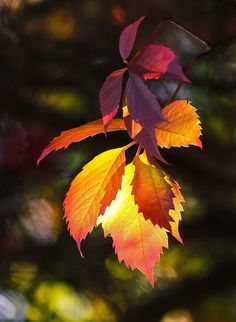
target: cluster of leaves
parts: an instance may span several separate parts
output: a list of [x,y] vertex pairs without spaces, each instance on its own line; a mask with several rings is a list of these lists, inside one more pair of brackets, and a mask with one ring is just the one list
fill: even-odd
[[[131,60],[127,62],[134,44],[138,28],[144,17],[138,20],[124,29],[121,35],[119,44],[120,54],[127,67],[113,72],[105,81],[100,92],[100,106],[102,114],[102,119],[96,120],[76,128],[63,132],[50,143],[43,151],[38,162],[51,152],[63,148],[67,148],[71,143],[80,141],[96,134],[121,130],[126,131],[133,142],[123,147],[106,151],[97,156],[85,166],[72,182],[64,201],[65,217],[71,234],[76,241],[81,253],[81,242],[93,229],[97,225],[101,223],[105,236],[111,236],[118,259],[133,269],[137,268],[147,277],[150,283],[154,284],[153,272],[155,265],[159,260],[164,248],[168,247],[168,233],[172,234],[178,241],[182,242],[179,232],[178,227],[181,216],[183,198],[178,183],[163,170],[156,159],[166,162],[161,155],[158,147],[165,148],[194,145],[202,147],[200,139],[201,128],[196,109],[186,100],[176,100],[161,108],[158,98],[153,95],[145,83],[146,79],[170,79],[177,80],[182,83],[189,82],[171,49],[161,45],[149,44],[137,52]],[[134,144],[138,144],[138,150],[132,162],[126,165],[126,150]],[[120,106],[123,108],[123,118],[114,118]]]

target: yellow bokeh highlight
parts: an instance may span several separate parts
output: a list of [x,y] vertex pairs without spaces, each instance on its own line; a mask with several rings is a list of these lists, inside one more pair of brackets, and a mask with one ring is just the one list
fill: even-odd
[[125,267],[126,266],[122,263],[120,263],[116,260],[113,261],[112,259],[108,258],[105,261],[105,266],[108,272],[114,277],[120,280],[127,280],[132,279],[134,273],[129,269]]
[[59,40],[65,40],[73,37],[75,33],[76,23],[75,17],[68,11],[66,10],[60,9],[47,16],[44,28],[48,35]]
[[10,280],[12,285],[18,290],[23,292],[28,290],[31,288],[35,278],[38,272],[38,270],[37,266],[28,262],[13,262],[10,267]]

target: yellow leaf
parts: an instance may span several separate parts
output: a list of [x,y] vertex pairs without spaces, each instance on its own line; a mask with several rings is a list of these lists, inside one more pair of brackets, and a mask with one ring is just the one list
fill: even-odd
[[158,262],[163,251],[162,247],[168,247],[168,238],[165,230],[152,224],[151,221],[144,219],[143,214],[138,212],[138,208],[134,201],[134,197],[131,193],[132,189],[131,183],[133,179],[135,169],[133,164],[130,164],[125,167],[125,173],[123,177],[121,190],[118,191],[116,198],[107,209],[104,215],[99,217],[98,223],[102,223],[105,236],[111,235],[116,253],[120,262],[122,261],[133,270],[136,268],[140,270],[148,279],[152,286],[154,285],[153,271],[155,264]]
[[198,146],[202,149],[202,144],[199,138],[201,134],[201,130],[200,121],[196,112],[196,110],[188,101],[184,100],[177,100],[162,109],[162,114],[166,121],[161,123],[156,124],[155,128],[155,132],[157,143],[160,147],[168,148],[173,147],[179,147],[183,146],[186,147],[190,145],[194,145]]

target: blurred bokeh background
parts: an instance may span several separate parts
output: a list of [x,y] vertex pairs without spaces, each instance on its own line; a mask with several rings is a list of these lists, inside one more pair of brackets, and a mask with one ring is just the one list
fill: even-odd
[[[0,226],[0,321],[67,322],[236,322],[236,246],[235,242],[236,222],[236,52],[236,2],[232,0],[145,0],[24,0],[0,0]],[[100,152],[112,147],[120,146],[129,141],[126,134],[116,133],[108,134],[108,139],[98,136],[72,146],[66,151],[57,152],[47,158],[40,166],[36,168],[36,160],[44,146],[62,130],[74,127],[99,117],[98,94],[103,80],[111,71],[123,67],[118,52],[118,37],[124,26],[143,15],[149,16],[142,25],[136,46],[144,44],[161,19],[171,17],[207,42],[201,40],[177,25],[166,22],[154,40],[169,45],[178,55],[192,84],[181,88],[178,97],[190,99],[197,108],[203,125],[203,151],[193,147],[162,151],[172,165],[164,167],[181,185],[186,201],[180,229],[185,243],[183,247],[171,238],[170,248],[165,254],[156,270],[156,286],[153,290],[141,273],[128,270],[123,264],[119,264],[113,252],[110,238],[104,239],[99,227],[82,244],[85,259],[81,258],[74,241],[70,237],[63,220],[62,202],[71,180],[84,163]],[[176,89],[176,83],[158,83],[164,104],[168,97]],[[155,94],[157,83],[153,81],[148,84]]]

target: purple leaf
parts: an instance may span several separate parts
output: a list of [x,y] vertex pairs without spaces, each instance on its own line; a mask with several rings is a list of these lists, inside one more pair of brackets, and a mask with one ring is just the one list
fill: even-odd
[[100,96],[100,107],[103,119],[103,121],[104,125],[108,124],[113,117],[114,117],[118,110],[121,98],[122,84],[122,77],[125,71],[126,71],[126,67],[125,69],[121,69],[113,72],[112,74],[107,77],[100,91],[99,98]]
[[120,54],[124,61],[125,60],[126,60],[130,54],[131,51],[133,47],[137,32],[139,26],[142,21],[145,17],[144,15],[143,17],[142,17],[133,23],[127,26],[123,31],[120,37],[119,44],[119,48]]
[[182,68],[178,62],[176,58],[169,64],[169,65],[167,70],[165,74],[164,73],[163,78],[168,79],[174,80],[178,80],[183,82],[190,83],[190,81],[184,74]]
[[154,126],[157,122],[163,121],[163,117],[160,111],[160,106],[154,95],[150,91],[141,78],[134,74],[130,73],[126,88],[127,104],[129,112],[133,120],[139,123],[144,127],[150,127]]
[[130,63],[129,70],[130,70],[146,80],[149,79],[167,78],[168,79],[179,80],[183,82],[189,82],[189,81],[184,74],[180,65],[171,49],[162,45],[151,44],[144,47],[141,53]]
[[[164,46],[160,45],[152,44],[144,47],[140,54],[132,61],[130,65],[137,65],[141,67],[143,69],[143,73],[142,77],[145,79],[152,78],[152,74],[156,74],[155,78],[159,78],[160,77],[167,71],[168,67],[171,62],[175,57],[174,53],[168,48]],[[135,68],[135,66],[133,66],[132,69],[133,71]]]
[[165,163],[167,163],[163,157],[161,156],[156,140],[155,134],[153,128],[142,128],[141,131],[136,134],[136,136],[132,137],[132,119],[129,115],[124,118],[125,125],[127,129],[127,131],[130,137],[136,142],[150,155]]

